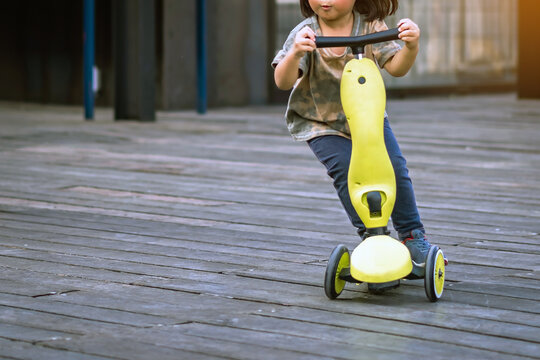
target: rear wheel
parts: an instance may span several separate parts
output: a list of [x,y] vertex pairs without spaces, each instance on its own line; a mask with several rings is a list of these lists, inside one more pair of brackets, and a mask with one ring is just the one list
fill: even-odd
[[444,289],[445,271],[445,260],[443,251],[436,246],[432,246],[429,251],[426,259],[425,270],[425,275],[424,282],[426,295],[431,302],[437,302],[441,297]]
[[329,299],[334,299],[339,296],[345,287],[346,281],[340,278],[340,275],[343,269],[350,268],[350,255],[348,249],[343,245],[339,245],[335,247],[330,256],[326,270],[324,284],[325,293]]

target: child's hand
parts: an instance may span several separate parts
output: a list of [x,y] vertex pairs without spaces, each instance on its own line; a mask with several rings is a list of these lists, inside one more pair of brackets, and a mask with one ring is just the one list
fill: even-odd
[[399,21],[398,26],[400,32],[399,37],[405,44],[409,49],[414,50],[418,49],[420,34],[420,29],[416,23],[411,20],[406,18]]
[[298,58],[302,58],[307,52],[313,52],[316,48],[315,39],[316,35],[314,31],[310,28],[306,26],[297,33],[295,40],[294,46],[292,50]]

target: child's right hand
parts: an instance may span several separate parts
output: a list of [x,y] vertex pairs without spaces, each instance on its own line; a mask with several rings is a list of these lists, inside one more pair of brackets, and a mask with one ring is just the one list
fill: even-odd
[[302,58],[307,52],[311,52],[316,49],[316,45],[315,41],[316,35],[314,31],[309,27],[306,26],[297,33],[292,51],[298,58]]
[[315,33],[310,27],[305,27],[296,34],[294,39],[294,43],[284,58],[276,65],[274,77],[277,87],[282,90],[290,90],[302,74],[299,68],[299,64],[303,56],[308,52],[312,52],[316,49],[315,38]]

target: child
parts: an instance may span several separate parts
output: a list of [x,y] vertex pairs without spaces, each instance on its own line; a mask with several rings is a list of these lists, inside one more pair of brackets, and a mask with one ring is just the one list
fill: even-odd
[[[315,36],[356,36],[388,29],[383,19],[397,10],[398,0],[300,0],[301,10],[306,19],[292,30],[282,49],[273,60],[272,65],[275,69],[275,83],[282,90],[293,89],[290,95],[286,116],[288,129],[295,140],[306,141],[320,162],[327,168],[328,174],[333,180],[339,197],[352,223],[363,236],[365,227],[352,205],[348,192],[347,177],[351,151],[350,133],[339,95],[341,75],[346,62],[353,58],[350,48],[326,48],[316,49]],[[399,238],[409,249],[413,263],[413,273],[421,278],[424,274],[425,260],[430,247],[418,211],[411,181],[406,164],[385,113],[384,126],[384,138],[396,177],[396,203],[391,217]],[[403,48],[395,41],[366,46],[366,56],[377,62],[379,66],[394,76],[404,76],[413,65],[419,50],[420,28],[410,19],[399,20],[400,39],[406,44]]]

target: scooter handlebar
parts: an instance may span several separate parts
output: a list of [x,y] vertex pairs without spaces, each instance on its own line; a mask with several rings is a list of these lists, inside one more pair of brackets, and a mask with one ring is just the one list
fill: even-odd
[[362,49],[367,45],[389,41],[395,40],[399,40],[399,29],[397,28],[361,36],[345,37],[328,37],[320,36],[316,37],[316,48],[331,47],[341,47],[345,46],[354,49]]

